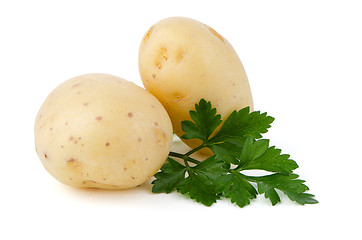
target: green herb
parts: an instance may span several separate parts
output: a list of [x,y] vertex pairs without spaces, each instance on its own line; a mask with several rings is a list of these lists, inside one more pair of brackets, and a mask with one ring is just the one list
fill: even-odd
[[[269,140],[262,139],[262,134],[267,132],[274,118],[258,111],[250,112],[249,106],[238,111],[233,111],[225,121],[218,132],[214,133],[217,127],[222,123],[221,117],[211,103],[201,98],[199,103],[195,105],[195,110],[189,111],[192,121],[186,120],[181,122],[182,130],[186,133],[180,138],[187,139],[199,139],[203,141],[201,145],[184,154],[170,152],[168,160],[155,175],[152,192],[157,193],[169,193],[175,190],[209,207],[221,198],[230,198],[231,202],[243,207],[249,204],[252,199],[256,198],[258,194],[263,194],[274,205],[280,202],[278,190],[288,196],[291,200],[303,205],[318,203],[313,194],[305,193],[308,189],[303,180],[298,179],[298,175],[292,172],[299,167],[287,154],[281,154],[281,150],[269,145]],[[210,148],[214,154],[201,162],[189,156],[203,148]],[[252,176],[245,174],[245,170],[261,170],[269,172],[264,176]],[[180,164],[174,158],[182,159]]]

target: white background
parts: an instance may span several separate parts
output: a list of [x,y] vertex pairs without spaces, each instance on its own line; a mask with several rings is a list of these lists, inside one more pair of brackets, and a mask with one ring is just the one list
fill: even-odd
[[[1,149],[0,182],[1,186],[0,209],[0,239],[211,239],[232,237],[236,239],[329,239],[361,239],[361,133],[361,98],[360,94],[362,77],[362,8],[357,1],[194,1],[8,1],[0,0],[0,136]],[[279,148],[290,155],[300,166],[296,171],[321,203],[314,205],[300,206],[282,196],[282,203],[273,207],[262,195],[242,210],[225,199],[210,207],[205,207],[178,194],[152,194],[150,181],[138,188],[124,191],[112,191],[72,188],[59,183],[46,172],[36,155],[33,138],[33,125],[38,110],[50,91],[65,80],[81,74],[98,72],[116,75],[142,85],[138,71],[138,50],[141,39],[151,25],[164,18],[173,16],[191,17],[209,25],[230,41],[239,55],[247,72],[252,90],[256,110],[266,111],[276,119],[267,137]]]

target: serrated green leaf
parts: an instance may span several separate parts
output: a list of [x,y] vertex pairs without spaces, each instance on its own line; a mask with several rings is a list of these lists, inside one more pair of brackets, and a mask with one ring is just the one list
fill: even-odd
[[174,160],[170,158],[168,158],[168,163],[166,163],[161,167],[160,171],[153,176],[157,179],[152,182],[153,185],[152,190],[153,193],[162,193],[160,192],[168,193],[172,192],[175,188],[176,184],[180,182],[181,180],[185,178],[185,174],[186,170],[185,166],[182,165]]
[[262,182],[258,182],[257,185],[259,194],[264,194],[265,198],[270,200],[273,206],[280,202],[280,198],[278,194],[273,187],[271,187],[268,185]]
[[195,105],[195,111],[193,110],[189,111],[191,117],[193,121],[186,120],[181,122],[181,128],[186,133],[180,137],[186,139],[192,139],[196,138],[206,142],[215,129],[221,124],[221,115],[216,113],[216,109],[212,107],[211,103],[203,99],[201,99],[199,103]]
[[200,139],[204,141],[205,137],[205,135],[194,122],[187,120],[185,120],[181,122],[182,130],[186,133],[180,137],[183,139]]
[[210,179],[204,175],[200,175],[198,174],[194,171],[190,169],[188,171],[188,175],[190,175],[186,178],[181,180],[176,186],[177,191],[181,193],[182,194],[187,195],[192,199],[207,206],[211,206],[214,203],[220,198],[218,194],[216,194],[214,186],[210,183]]
[[319,202],[313,197],[316,197],[312,194],[306,193],[297,193],[289,191],[283,191],[289,198],[290,200],[295,201],[300,204],[302,205],[309,204],[315,204]]
[[225,161],[226,163],[230,163],[236,165],[240,164],[239,163],[240,148],[236,147],[234,144],[226,142],[218,144],[215,144],[210,146],[210,148],[215,155],[217,159]]
[[269,148],[269,140],[266,139],[256,140],[250,137],[248,137],[242,149],[240,157],[240,163],[238,169],[246,170],[250,170],[254,169],[280,173],[287,174],[292,173],[298,166],[294,160],[289,159],[290,156],[286,154],[281,154],[281,150],[277,149],[273,146]]
[[250,204],[250,200],[256,198],[257,192],[255,188],[246,180],[243,177],[240,173],[234,172],[231,174],[225,175],[219,178],[215,181],[216,189],[217,193],[223,193],[224,197],[230,198],[231,202],[236,204],[241,208],[249,204]]
[[239,138],[245,138],[249,136],[256,138],[261,138],[261,134],[266,132],[272,126],[270,125],[274,120],[274,118],[270,116],[267,116],[267,113],[261,113],[258,111],[250,112],[250,107],[246,107],[238,111],[233,111],[225,121],[223,125],[216,135],[212,137],[209,141],[209,143],[215,143],[224,142],[228,139]]
[[184,170],[185,168],[185,166],[184,166],[178,162],[173,159],[169,157],[168,156],[167,162],[162,166],[160,170],[163,172],[168,173],[172,173],[176,171]]
[[248,137],[245,142],[242,149],[240,150],[241,154],[239,158],[240,159],[240,163],[238,163],[242,166],[244,166],[248,164],[256,159],[260,157],[265,153],[268,148],[269,144],[269,140],[265,139],[263,139],[256,141],[252,137]]
[[277,173],[271,175],[259,177],[248,177],[248,179],[252,181],[257,182],[259,191],[260,194],[265,193],[265,197],[270,199],[273,205],[280,202],[279,196],[275,196],[276,193],[275,188],[280,190],[289,197],[289,199],[303,205],[306,204],[314,204],[319,202],[315,198],[314,200],[314,195],[304,192],[308,190],[308,187],[304,184],[304,180],[297,179],[299,176],[295,174],[286,175]]
[[218,194],[215,191],[214,181],[225,173],[227,171],[223,168],[224,162],[215,158],[215,154],[205,160],[194,167],[190,167],[187,169],[188,177],[182,180],[178,183],[176,187],[179,192],[187,195],[191,198],[207,206],[210,206],[214,203],[220,198]]
[[[224,160],[219,159],[214,155],[213,155],[202,162],[193,168],[193,170],[197,175],[202,176],[203,176],[209,180],[209,184],[213,184],[214,181],[222,175],[226,173],[227,169],[224,168],[225,164]],[[204,180],[207,181],[206,179]]]

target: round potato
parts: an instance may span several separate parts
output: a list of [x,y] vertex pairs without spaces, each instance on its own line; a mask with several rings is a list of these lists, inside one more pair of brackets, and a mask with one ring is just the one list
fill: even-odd
[[169,116],[159,101],[144,89],[130,82],[115,76],[104,74],[88,74],[73,78],[63,83],[50,93],[40,109],[35,122],[35,143],[38,156],[49,173],[61,182],[72,186],[111,189],[122,189],[135,187],[145,182],[155,174],[166,160],[172,144],[173,131]]
[[[238,56],[229,42],[209,26],[192,19],[179,17],[175,17],[162,20],[150,28],[141,42],[139,53],[139,71],[145,88],[153,94],[163,105],[167,111],[172,121],[174,132],[179,136],[183,135],[180,122],[185,119],[190,120],[189,112],[201,98],[211,102],[224,119],[234,110],[238,110],[247,106],[253,109],[253,102],[248,80],[243,66]],[[182,140],[191,147],[197,147],[202,141],[199,140]]]

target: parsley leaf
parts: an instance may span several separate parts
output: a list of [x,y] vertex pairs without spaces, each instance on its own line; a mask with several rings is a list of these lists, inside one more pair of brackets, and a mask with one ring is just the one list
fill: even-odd
[[[253,112],[247,107],[238,111],[233,111],[224,122],[219,131],[215,133],[215,129],[222,123],[221,117],[208,101],[201,99],[199,103],[195,105],[195,110],[189,111],[192,121],[186,120],[181,122],[182,130],[186,133],[180,138],[187,139],[199,139],[203,141],[201,145],[184,154],[170,152],[168,160],[155,175],[152,192],[156,193],[177,191],[209,207],[222,197],[228,198],[240,208],[250,204],[252,199],[256,198],[258,194],[262,194],[274,205],[281,201],[278,191],[283,192],[291,200],[303,205],[318,203],[312,194],[306,193],[308,189],[304,180],[298,179],[298,175],[292,172],[299,167],[296,162],[290,159],[290,154],[281,154],[281,150],[271,145],[269,139],[260,139],[267,131],[274,118],[258,111]],[[210,148],[214,154],[201,162],[191,157],[191,155],[204,147]],[[262,170],[272,173],[262,176],[249,176],[244,174],[243,170]],[[182,160],[184,164],[177,162],[172,157],[176,157]]]
[[201,175],[196,171],[192,170],[194,169],[189,169],[188,172],[189,176],[178,183],[177,187],[177,191],[183,194],[188,194],[190,198],[195,200],[207,206],[211,206],[214,203],[220,198],[216,193],[214,189],[214,187],[208,180],[205,176]]
[[199,103],[195,105],[195,110],[190,110],[189,112],[193,121],[185,120],[181,122],[181,128],[186,133],[180,137],[184,139],[199,139],[203,141],[203,143],[200,148],[206,147],[210,148],[217,157],[224,160],[229,163],[235,164],[239,164],[238,155],[239,150],[235,150],[235,148],[243,146],[244,142],[249,135],[255,138],[260,138],[262,133],[266,133],[271,124],[274,120],[272,116],[267,116],[267,113],[260,113],[259,111],[251,112],[249,107],[244,108],[239,111],[233,111],[225,121],[220,130],[212,137],[210,137],[217,127],[222,123],[221,119],[221,115],[217,113],[216,109],[212,107],[211,102],[201,99]]
[[240,173],[236,172],[232,172],[231,174],[224,175],[216,180],[215,183],[218,193],[223,193],[226,198],[230,198],[232,203],[236,203],[239,207],[243,207],[250,204],[250,200],[256,198],[257,194],[256,190],[249,182],[244,179]]
[[181,122],[182,130],[186,133],[180,138],[187,139],[191,139],[195,138],[200,139],[205,143],[215,129],[220,125],[221,121],[221,115],[216,113],[216,109],[212,107],[211,103],[203,99],[198,103],[200,104],[195,104],[195,111],[191,110],[189,112],[191,117],[194,122],[187,120]]
[[226,142],[222,143],[216,144],[209,146],[209,147],[216,156],[219,159],[223,160],[228,163],[231,163],[238,166],[239,162],[240,148],[236,145],[232,143]]
[[224,166],[225,163],[221,160],[215,157],[217,156],[213,155],[197,165],[198,166],[194,167],[196,172],[200,175],[202,175],[209,179],[210,182],[214,181],[225,173],[226,173],[226,169],[225,171]]
[[209,206],[216,202],[220,197],[215,191],[215,187],[213,183],[217,178],[221,176],[224,171],[222,167],[223,163],[215,158],[216,157],[212,156],[207,159],[194,167],[190,167],[187,163],[186,165],[188,177],[180,181],[176,186],[177,191],[183,194],[188,194],[190,198],[202,203],[203,205]]
[[163,165],[160,170],[162,170],[153,176],[157,179],[152,182],[153,186],[152,191],[154,193],[160,193],[162,192],[169,193],[173,191],[177,183],[178,183],[183,179],[185,178],[186,167],[171,158],[168,158],[168,162]]
[[215,154],[219,157],[230,163],[237,165],[239,164],[239,154],[240,148],[244,145],[247,138],[250,137],[256,138],[260,138],[262,133],[266,133],[271,124],[274,120],[274,118],[270,116],[267,116],[267,113],[261,113],[258,111],[249,113],[251,108],[247,107],[237,111],[233,111],[225,121],[219,132],[209,139],[206,146],[210,148],[213,152]]
[[258,188],[259,193],[261,194],[265,193],[265,197],[270,199],[271,203],[274,205],[280,201],[279,197],[275,190],[276,189],[281,190],[284,194],[288,196],[290,200],[295,201],[301,205],[308,204],[313,204],[318,203],[313,194],[305,193],[309,188],[304,184],[304,180],[297,179],[299,176],[296,174],[285,175],[276,173],[271,175],[259,177],[248,177],[252,181],[257,182]]
[[298,166],[295,161],[289,159],[290,156],[286,154],[280,154],[282,150],[277,149],[273,146],[269,148],[269,140],[266,139],[256,140],[251,137],[248,137],[241,151],[239,167],[238,165],[237,169],[248,170],[253,169],[262,170],[287,174],[292,173]]
[[245,139],[246,137],[251,136],[257,139],[262,137],[261,134],[267,132],[267,129],[271,127],[270,125],[274,120],[274,118],[270,116],[267,116],[267,113],[260,113],[260,111],[255,111],[250,113],[250,107],[246,107],[238,111],[234,110],[225,121],[223,125],[216,135],[210,139],[209,143],[215,143],[229,141],[237,141],[241,139]]
[[[190,167],[187,163],[186,166],[179,163],[172,158],[168,158],[168,162],[163,165],[160,172],[156,173],[155,176],[156,180],[151,183],[153,184],[152,193],[160,193],[162,192],[169,193],[176,189],[179,193],[186,194],[191,198],[207,206],[209,206],[216,202],[216,200],[220,198],[216,193],[213,185],[213,181],[222,175],[224,171],[222,167],[224,163],[216,159],[214,155],[207,159],[196,166]],[[186,178],[186,172],[188,176]]]

